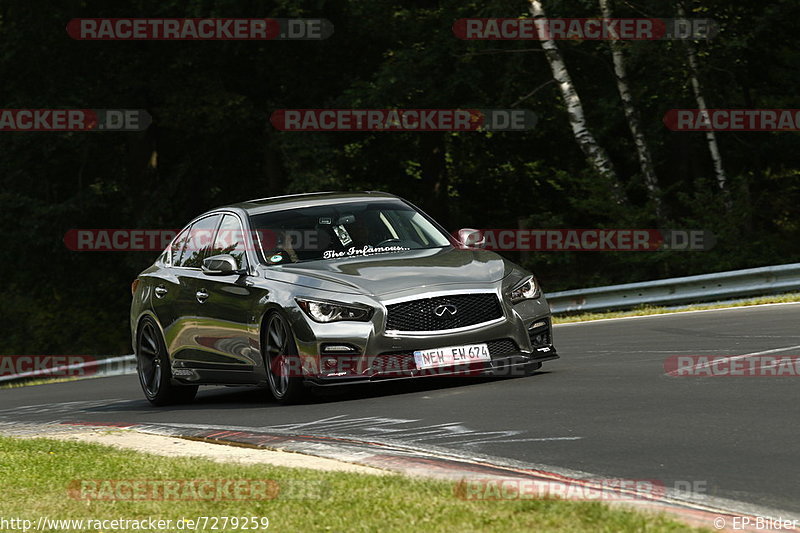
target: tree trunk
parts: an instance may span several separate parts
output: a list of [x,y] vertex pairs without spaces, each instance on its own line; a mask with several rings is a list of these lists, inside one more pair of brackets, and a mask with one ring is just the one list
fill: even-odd
[[420,158],[422,182],[425,189],[426,200],[423,202],[424,210],[449,230],[451,230],[451,220],[449,190],[449,178],[446,158],[447,148],[445,135],[438,133],[431,133],[420,137],[421,156]]
[[263,165],[265,181],[264,186],[265,191],[261,194],[265,196],[274,196],[279,195],[285,192],[286,176],[276,142],[269,125],[265,134],[265,138],[263,146]]
[[[707,107],[698,75],[699,70],[697,58],[693,45],[690,41],[686,40],[684,43],[686,47],[689,70],[690,80],[698,108],[701,113],[707,113]],[[715,176],[720,190],[727,193],[727,178],[723,167],[721,154],[718,145],[715,132],[711,130],[706,131],[707,144],[714,167]],[[679,18],[686,19],[686,14],[682,1],[677,1],[677,11]]]
[[[656,219],[662,220],[662,208],[661,193],[654,167],[651,154],[641,125],[640,115],[634,104],[633,97],[628,83],[623,46],[620,40],[612,39],[610,43],[617,87],[623,106],[629,129],[633,138],[636,149],[641,170],[648,195],[654,206]],[[610,0],[599,0],[601,13],[604,18],[613,18]]]
[[[541,44],[555,80],[559,87],[566,106],[570,124],[575,138],[579,146],[595,170],[610,182],[612,189],[612,194],[616,202],[620,204],[624,202],[624,195],[613,165],[607,153],[598,143],[586,124],[585,115],[581,101],[575,89],[565,63],[555,42],[549,38],[541,39]],[[530,9],[534,18],[547,18],[541,0],[530,0]]]

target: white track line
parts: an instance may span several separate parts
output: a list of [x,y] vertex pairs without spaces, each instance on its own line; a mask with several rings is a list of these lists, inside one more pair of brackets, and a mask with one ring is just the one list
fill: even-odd
[[776,303],[740,306],[736,306],[720,308],[680,311],[647,315],[642,315],[623,317],[608,318],[565,323],[556,324],[552,327],[562,327],[604,322],[613,321],[650,318],[665,317],[694,313],[700,313],[760,308],[773,306],[796,305],[800,305],[800,302],[784,302],[782,303]]

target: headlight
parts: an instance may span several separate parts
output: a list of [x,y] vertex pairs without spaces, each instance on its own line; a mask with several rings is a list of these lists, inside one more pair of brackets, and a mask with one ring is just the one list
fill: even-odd
[[315,322],[326,323],[338,321],[368,321],[372,314],[372,309],[365,306],[357,306],[328,301],[304,299],[297,298],[296,301],[303,311]]
[[524,280],[511,291],[510,296],[512,303],[516,303],[523,300],[536,298],[540,296],[538,286],[533,276],[530,276]]

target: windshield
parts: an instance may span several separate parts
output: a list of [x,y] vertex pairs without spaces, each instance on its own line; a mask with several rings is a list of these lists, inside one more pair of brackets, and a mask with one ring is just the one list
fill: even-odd
[[263,251],[263,259],[268,264],[278,264],[388,253],[396,253],[413,249],[438,248],[451,245],[448,237],[423,215],[405,204],[398,202],[371,202],[367,203],[349,203],[301,208],[250,216],[251,224]]

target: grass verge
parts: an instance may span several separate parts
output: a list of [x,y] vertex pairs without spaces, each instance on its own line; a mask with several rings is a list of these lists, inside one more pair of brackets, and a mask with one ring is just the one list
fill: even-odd
[[[0,437],[0,478],[4,480],[4,496],[0,502],[0,515],[3,519],[24,518],[36,523],[41,515],[53,519],[138,519],[153,518],[174,520],[201,517],[268,517],[268,531],[290,532],[303,531],[423,531],[427,532],[476,531],[512,531],[597,532],[656,531],[683,532],[691,529],[662,515],[652,515],[614,508],[595,502],[574,502],[550,499],[530,501],[466,501],[455,497],[453,483],[411,478],[398,475],[378,476],[255,465],[223,464],[195,458],[169,458],[90,444],[42,439],[19,439]],[[192,501],[102,501],[78,499],[70,495],[69,488],[82,480],[135,480],[273,480],[281,487],[295,487],[290,493],[307,498],[292,498],[283,491],[275,500],[235,501],[223,499]],[[64,526],[43,529],[51,531],[78,531]],[[223,531],[244,531],[228,526]],[[124,531],[110,527],[102,531]],[[168,531],[178,531],[174,524]]]
[[788,293],[788,294],[760,297],[730,302],[717,302],[705,304],[696,304],[673,308],[649,306],[644,306],[625,311],[597,312],[591,312],[568,315],[556,315],[552,318],[554,324],[570,323],[604,319],[667,314],[689,311],[721,309],[726,308],[751,306],[768,304],[800,302],[800,293]]

